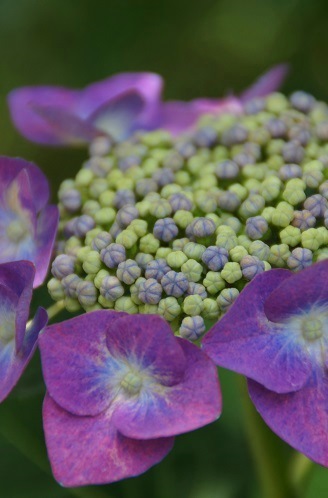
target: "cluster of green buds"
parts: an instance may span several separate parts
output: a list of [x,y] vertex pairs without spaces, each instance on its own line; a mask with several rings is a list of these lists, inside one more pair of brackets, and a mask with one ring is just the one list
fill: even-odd
[[227,310],[244,286],[258,274],[273,267],[300,270],[328,256],[328,106],[303,92],[296,92],[289,98],[277,93],[247,103],[242,114],[222,114],[218,116],[204,116],[194,131],[182,137],[174,138],[164,131],[136,134],[126,142],[114,144],[105,138],[96,139],[90,146],[90,156],[74,179],[64,180],[59,191],[59,205],[61,217],[57,256],[52,267],[53,277],[47,286],[54,300],[64,300],[67,309],[73,311],[106,308],[133,313],[156,313],[168,320],[177,334],[195,341],[204,332],[206,327]]

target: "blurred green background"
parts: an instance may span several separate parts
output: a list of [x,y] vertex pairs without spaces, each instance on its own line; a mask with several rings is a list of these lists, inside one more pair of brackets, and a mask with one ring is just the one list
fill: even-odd
[[[168,0],[161,1],[150,0],[0,0],[0,154],[25,157],[38,163],[51,179],[53,193],[69,171],[73,175],[86,155],[86,151],[48,148],[29,143],[19,136],[11,124],[6,103],[6,94],[13,88],[26,85],[47,84],[80,87],[121,71],[153,71],[162,74],[166,82],[165,97],[171,99],[189,99],[202,96],[220,97],[232,90],[238,92],[245,88],[270,66],[285,61],[290,62],[291,72],[283,88],[287,93],[295,89],[304,89],[324,100],[328,100],[328,38],[327,33],[328,5],[326,0]],[[224,395],[224,412],[220,421],[195,433],[179,437],[173,451],[162,464],[154,468],[144,476],[102,488],[103,496],[117,498],[261,498],[256,480],[253,462],[244,432],[244,419],[238,387],[232,374],[223,371],[221,377]],[[42,471],[16,448],[22,442],[29,447],[29,458],[45,462],[41,421],[42,385],[37,356],[16,389],[0,409],[0,498],[67,498],[75,494],[63,489],[47,474],[47,463]],[[328,496],[328,471],[317,466],[312,475],[307,498],[319,498]],[[279,449],[284,453],[290,451],[282,444]],[[98,498],[97,490],[87,496]]]

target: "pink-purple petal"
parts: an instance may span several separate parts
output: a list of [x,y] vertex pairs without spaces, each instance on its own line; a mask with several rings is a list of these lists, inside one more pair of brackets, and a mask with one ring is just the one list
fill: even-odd
[[50,205],[43,209],[38,218],[37,223],[36,242],[35,240],[36,248],[36,252],[34,261],[36,268],[36,272],[34,284],[34,287],[37,287],[43,283],[47,275],[50,262],[56,237],[59,218],[59,214],[57,206],[53,205]]
[[171,450],[174,442],[174,438],[167,438],[143,441],[126,438],[117,431],[111,422],[111,412],[105,412],[95,417],[79,417],[72,415],[64,410],[54,402],[48,394],[45,399],[43,410],[44,427],[49,458],[51,463],[54,476],[59,483],[67,487],[81,486],[92,484],[103,484],[138,475],[144,472],[154,465],[160,462]]
[[37,212],[45,206],[49,198],[49,185],[45,176],[39,168],[35,164],[19,158],[13,158],[4,156],[0,156],[0,194],[6,190],[9,185],[17,176],[22,170],[26,170],[29,178],[30,186],[34,203],[35,209]]
[[138,397],[133,397],[123,402],[118,402],[113,409],[112,421],[116,428],[126,436],[138,439],[145,439],[171,436],[194,430],[216,420],[220,416],[222,405],[220,388],[216,368],[212,361],[194,345],[183,339],[177,339],[186,357],[186,365],[184,377],[178,385],[164,387],[159,384],[145,386]]
[[183,377],[186,365],[186,358],[181,346],[176,339],[168,323],[161,317],[157,315],[130,315],[126,314],[116,320],[107,327],[107,345],[110,355],[115,359],[121,359],[138,369],[148,369],[149,373],[158,379],[161,384],[169,386],[179,383]]
[[106,330],[114,325],[121,313],[107,310],[101,310],[85,314],[63,322],[49,326],[40,337],[39,341],[44,378],[49,392],[54,400],[65,409],[74,414],[84,416],[92,416],[98,414],[108,407],[117,394],[117,385],[112,381],[119,366],[116,361],[111,358],[106,345]]
[[300,272],[294,274],[288,279],[280,284],[268,297],[264,305],[264,311],[269,320],[276,322],[283,322],[298,314],[303,314],[318,306],[328,306],[328,259],[315,264]]
[[315,369],[304,387],[299,391],[287,394],[278,394],[267,389],[254,381],[249,380],[248,384],[250,396],[257,410],[271,429],[280,437],[297,450],[303,453],[308,457],[321,465],[328,467],[328,378],[321,369]]
[[291,279],[291,271],[276,269],[261,274],[248,284],[227,313],[212,328],[203,340],[203,349],[218,365],[233,370],[259,382],[266,387],[276,392],[291,392],[299,389],[305,384],[312,370],[311,361],[305,349],[289,329],[273,323],[268,320],[264,312],[264,304],[274,290],[282,283]]
[[288,64],[280,64],[275,66],[270,69],[256,80],[253,84],[240,95],[240,100],[243,102],[259,97],[264,97],[272,92],[277,91],[282,84],[288,74],[289,68]]

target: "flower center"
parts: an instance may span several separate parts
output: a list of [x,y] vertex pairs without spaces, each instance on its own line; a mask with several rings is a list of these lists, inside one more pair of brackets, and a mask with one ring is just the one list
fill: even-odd
[[129,371],[122,380],[121,383],[122,388],[130,395],[135,395],[139,393],[142,387],[143,383],[142,377],[136,372],[134,371]]
[[18,219],[16,220],[11,222],[8,226],[6,230],[6,233],[10,241],[17,244],[18,243],[25,239],[29,232],[27,227],[23,220]]
[[14,320],[12,320],[4,319],[0,324],[0,342],[1,342],[5,345],[9,343],[10,341],[14,339],[15,333],[15,324]]
[[308,341],[314,341],[321,338],[323,334],[323,325],[321,320],[317,318],[309,317],[305,317],[307,318],[303,318],[301,325],[301,331],[304,339]]

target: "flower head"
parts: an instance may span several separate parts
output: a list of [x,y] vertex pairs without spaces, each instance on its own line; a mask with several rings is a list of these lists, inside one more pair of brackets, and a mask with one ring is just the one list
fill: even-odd
[[47,314],[44,309],[39,308],[33,321],[27,325],[29,310],[32,295],[35,270],[32,263],[25,261],[20,261],[0,264],[0,370],[1,374],[0,387],[0,401],[6,398],[16,384],[30,359],[36,347],[39,332],[44,328],[47,322]]
[[162,459],[172,448],[174,436],[195,429],[213,421],[219,416],[221,408],[220,392],[215,368],[213,364],[196,346],[174,336],[168,324],[158,316],[137,315],[133,317],[126,314],[103,310],[86,314],[47,328],[40,338],[40,344],[44,376],[48,391],[44,406],[44,423],[47,446],[55,477],[66,486],[74,486],[110,482],[142,473]]
[[42,173],[35,165],[24,160],[5,157],[0,157],[0,263],[22,260],[28,260],[33,262],[36,268],[34,287],[40,286],[46,277],[58,224],[58,210],[56,206],[48,205],[49,193],[48,182]]
[[203,340],[203,349],[217,364],[243,374],[249,378],[249,393],[257,409],[271,428],[282,438],[294,447],[322,465],[328,466],[328,439],[327,435],[328,413],[328,377],[327,373],[328,355],[328,261],[323,261],[295,274],[287,270],[277,269],[258,275],[242,292],[226,314],[209,332]]

